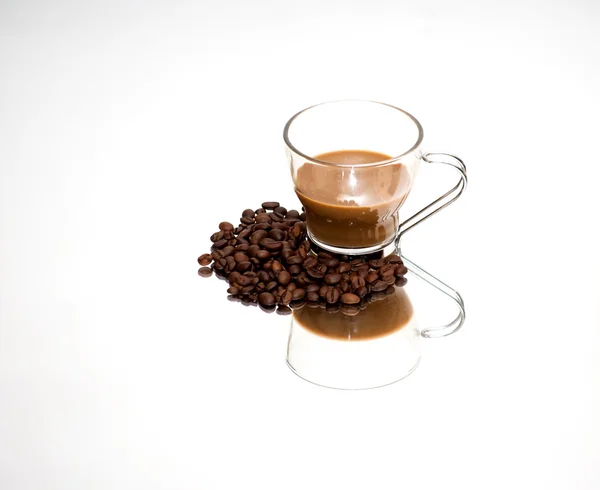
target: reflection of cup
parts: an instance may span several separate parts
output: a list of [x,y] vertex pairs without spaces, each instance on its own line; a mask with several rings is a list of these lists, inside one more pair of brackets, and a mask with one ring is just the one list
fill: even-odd
[[[420,149],[423,133],[421,125],[414,117],[402,110],[386,104],[368,101],[350,100],[323,103],[301,111],[290,119],[284,128],[284,139],[296,192],[306,211],[308,232],[311,239],[324,249],[345,254],[364,254],[378,251],[391,244],[403,230],[397,213],[408,196],[421,161],[434,162]],[[450,203],[442,200],[451,195],[451,191],[404,222],[412,226]],[[462,175],[462,187],[466,181],[463,162],[449,155],[444,155],[448,161],[439,161],[457,168]]]
[[[413,302],[409,298],[406,288],[397,288],[393,294],[379,297],[367,304],[355,316],[348,316],[340,312],[332,313],[323,305],[314,304],[312,308],[307,305],[293,313],[287,349],[287,364],[296,374],[309,381],[322,386],[344,389],[361,389],[378,387],[398,381],[413,372],[419,364],[421,338],[446,336],[452,334],[462,326],[465,317],[463,299],[453,290],[408,260],[404,259],[409,271],[409,289]],[[413,307],[413,303],[423,306],[423,298],[428,299],[424,306],[433,306],[428,294],[437,290],[452,300],[453,310],[458,305],[458,315],[450,323],[436,327],[420,330]],[[435,304],[434,308],[439,308],[444,305]],[[425,290],[419,287],[425,285]]]

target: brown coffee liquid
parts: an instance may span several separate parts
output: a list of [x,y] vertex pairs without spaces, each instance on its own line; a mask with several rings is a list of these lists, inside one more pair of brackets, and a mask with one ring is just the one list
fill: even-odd
[[406,167],[400,163],[374,167],[361,165],[390,159],[390,155],[364,150],[342,150],[316,155],[316,159],[331,163],[357,165],[353,167],[340,167],[333,165],[306,163],[298,169],[296,181],[296,192],[306,210],[307,224],[311,233],[317,240],[326,245],[348,248],[362,248],[390,242],[394,238],[399,224],[396,213],[407,197],[411,183],[411,177]]
[[294,318],[299,325],[315,334],[329,338],[349,341],[368,340],[388,335],[399,330],[408,324],[413,314],[413,307],[404,289],[398,287],[394,293],[369,303],[366,308],[354,316],[348,316],[340,312],[330,313],[322,308],[311,308],[307,307],[294,311]]

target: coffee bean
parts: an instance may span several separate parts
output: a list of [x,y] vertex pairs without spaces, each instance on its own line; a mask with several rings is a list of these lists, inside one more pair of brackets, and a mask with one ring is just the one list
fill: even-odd
[[389,285],[384,292],[385,292],[386,295],[389,295],[394,294],[395,290],[394,286],[390,285]]
[[[282,249],[282,242],[280,241],[270,241],[268,242],[263,244],[264,248],[266,248],[268,251],[273,252],[278,251]],[[263,242],[265,241],[264,239]]]
[[263,270],[259,270],[257,274],[260,281],[264,282],[266,283],[270,281],[270,278],[269,273]]
[[287,264],[292,265],[299,264],[303,262],[303,258],[298,255],[291,255],[293,256],[289,256],[286,260]]
[[279,229],[274,229],[270,231],[269,230],[268,236],[276,241],[281,241],[285,240],[285,236],[286,236],[285,232]]
[[242,212],[242,217],[247,218],[254,218],[255,214],[255,212],[251,209],[247,209]]
[[368,291],[366,287],[367,286],[363,286],[358,288],[353,292],[362,299],[363,298],[367,295]]
[[338,272],[341,273],[349,272],[351,269],[351,267],[349,263],[345,262],[341,262],[338,267]]
[[369,261],[369,265],[374,269],[378,269],[384,265],[385,265],[385,260],[383,259],[380,259],[376,260],[371,260]]
[[407,274],[408,270],[406,266],[404,264],[400,264],[396,266],[395,273],[396,276],[403,276],[403,275]]
[[285,207],[279,206],[275,208],[274,208],[273,212],[282,216],[283,217],[285,217],[287,213],[287,209]]
[[236,287],[233,287],[233,286],[229,288],[228,287],[227,292],[232,295],[235,295],[239,294],[240,290]]
[[240,272],[242,272],[242,273],[251,269],[252,265],[253,264],[249,261],[238,262],[236,269]]
[[250,246],[247,244],[239,244],[241,245],[237,245],[234,249],[234,252],[247,252]]
[[290,291],[285,291],[282,295],[280,300],[280,304],[287,305],[292,301],[293,297],[293,293]]
[[250,242],[255,245],[256,245],[262,240],[267,237],[268,233],[264,230],[258,230],[254,232],[253,232],[250,238]]
[[280,206],[279,202],[273,201],[262,202],[262,208],[266,210],[272,210]]
[[396,277],[395,285],[398,287],[403,287],[407,282],[407,281],[406,277],[402,276],[401,276],[397,278]]
[[351,286],[353,290],[355,290],[361,287],[364,287],[366,283],[365,279],[357,275],[358,276],[353,277],[351,281]]
[[360,302],[360,297],[354,294],[350,293],[346,293],[341,296],[341,302],[345,304],[355,304]]
[[298,219],[300,215],[300,214],[297,210],[293,210],[293,209],[289,211],[288,211],[286,215],[287,218]]
[[330,274],[326,274],[324,277],[324,281],[329,285],[334,285],[340,282],[342,276],[338,273],[332,273]]
[[213,250],[211,253],[213,260],[216,261],[220,259],[221,258],[223,258],[222,254],[220,250]]
[[[220,271],[223,270],[224,266],[227,262],[223,259],[219,259],[219,260],[214,262],[213,267],[216,271]],[[225,263],[224,263],[220,261],[224,261]]]
[[303,267],[308,268],[314,267],[314,266],[318,264],[318,260],[316,258],[312,257],[308,257],[302,262]]
[[278,283],[275,281],[271,281],[266,284],[265,289],[268,291],[272,291],[272,290],[277,288],[278,287]]
[[379,280],[372,284],[372,291],[378,292],[383,291],[387,288],[388,284],[384,281]]
[[329,287],[325,296],[327,303],[332,304],[338,302],[340,298],[340,292],[335,288]]
[[310,284],[306,287],[306,291],[309,292],[318,292],[321,286],[318,284]]
[[234,302],[239,302],[242,300],[238,297],[233,295],[228,295],[227,298],[229,301]]
[[212,275],[212,269],[208,267],[201,267],[200,269],[199,267],[198,274],[202,277],[208,277]]
[[337,286],[341,293],[346,293],[351,291],[351,287],[349,282],[345,280],[342,280]]
[[306,294],[306,290],[301,288],[298,288],[292,291],[293,299],[294,300],[299,300],[305,298]]
[[211,235],[210,239],[212,242],[216,242],[222,239],[223,237],[223,233],[224,232],[220,231],[218,232],[217,232],[212,235]]
[[235,262],[239,263],[240,262],[249,261],[249,256],[242,252],[239,252],[235,254],[233,258],[234,258]]
[[224,239],[217,240],[219,241],[214,242],[213,246],[218,249],[222,249],[224,247],[228,244],[228,241]]
[[212,255],[210,254],[203,254],[199,257],[198,258],[198,262],[201,266],[205,266],[209,265],[212,261]]
[[322,279],[324,276],[323,272],[320,271],[314,268],[310,268],[306,271],[309,277],[316,279]]
[[255,215],[266,213],[266,210],[262,208],[259,208],[255,210]]
[[299,274],[302,270],[300,266],[296,265],[292,265],[288,267],[288,272],[293,275],[295,276]]
[[252,282],[252,278],[246,276],[240,275],[239,275],[236,280],[235,282],[241,286],[244,287],[250,285]]
[[380,268],[378,271],[379,275],[383,278],[385,277],[394,276],[395,271],[396,267],[394,264],[390,264],[388,263]]
[[286,289],[289,291],[293,291],[292,292],[296,290],[297,288],[297,284],[296,286],[295,282],[291,282],[287,285]]
[[379,278],[378,274],[373,272],[374,273],[369,273],[366,278],[366,282],[370,284],[372,284],[376,282]]
[[320,286],[318,293],[321,298],[325,298],[326,295],[330,288],[330,287],[324,284]]
[[279,261],[275,260],[272,262],[271,269],[274,274],[278,274],[283,270],[283,266],[282,265]]
[[319,294],[315,292],[309,292],[306,297],[307,297],[308,300],[311,301],[315,302],[319,300]]
[[393,254],[386,258],[386,261],[391,264],[395,264],[402,263],[402,259],[397,255]]
[[244,287],[240,290],[240,294],[245,295],[249,295],[254,289],[254,285],[249,285]]
[[264,261],[270,258],[271,256],[270,252],[269,252],[265,250],[259,250],[256,255],[256,258],[262,261]]
[[285,286],[286,285],[290,283],[291,277],[290,273],[286,271],[282,271],[277,275],[279,283]]
[[256,254],[261,250],[259,246],[257,245],[250,245],[247,250],[246,253],[251,257],[256,257]]
[[276,313],[279,315],[285,315],[283,316],[289,315],[292,313],[292,309],[291,309],[287,306],[283,305],[279,305],[277,308]]
[[271,228],[272,228],[271,223],[267,223],[265,222],[263,223],[259,223],[253,226],[255,231],[263,230],[268,232]]
[[263,292],[259,294],[258,299],[259,303],[264,306],[272,306],[276,303],[275,298],[271,293],[267,292]]
[[242,217],[240,221],[245,224],[250,225],[255,223],[256,222],[254,218],[252,218]]
[[272,313],[277,310],[275,305],[269,306],[263,305],[259,303],[258,305],[261,310],[266,313]]
[[304,212],[302,212],[299,217],[302,221],[306,221],[306,213]]
[[382,278],[381,280],[385,282],[389,285],[393,285],[395,283],[396,277],[392,275],[391,276],[387,276],[383,277]]

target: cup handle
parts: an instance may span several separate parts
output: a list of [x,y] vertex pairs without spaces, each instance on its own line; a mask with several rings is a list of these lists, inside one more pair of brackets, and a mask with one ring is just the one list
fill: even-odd
[[447,336],[452,334],[459,330],[465,322],[466,316],[464,301],[458,292],[440,280],[430,274],[418,266],[413,262],[402,256],[402,260],[415,275],[429,284],[450,298],[458,306],[458,314],[452,321],[445,325],[435,327],[431,327],[421,330],[421,336],[427,338],[438,338]]
[[406,220],[399,225],[396,241],[396,247],[399,247],[401,236],[415,226],[443,209],[455,201],[463,192],[467,184],[466,166],[461,159],[450,154],[442,153],[428,153],[422,156],[423,161],[429,164],[439,164],[448,165],[454,168],[460,175],[460,179],[454,187]]

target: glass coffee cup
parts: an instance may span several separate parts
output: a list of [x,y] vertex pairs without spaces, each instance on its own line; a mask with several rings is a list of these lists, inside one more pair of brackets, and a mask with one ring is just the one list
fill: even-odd
[[[284,129],[286,151],[296,192],[305,209],[308,235],[312,242],[325,250],[348,255],[369,254],[383,250],[390,253],[396,248],[403,233],[450,204],[459,197],[467,183],[466,169],[460,158],[444,153],[422,153],[423,130],[421,124],[406,111],[384,103],[360,100],[345,100],[318,104],[296,114],[288,121]],[[421,162],[449,165],[459,172],[460,179],[454,187],[409,218],[400,222],[399,211],[411,190]]]

